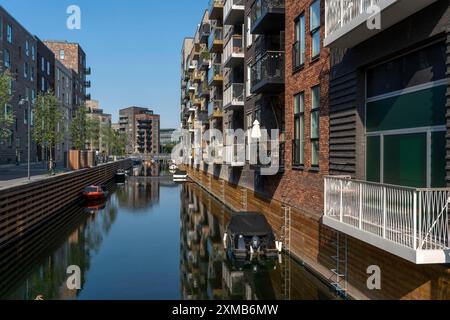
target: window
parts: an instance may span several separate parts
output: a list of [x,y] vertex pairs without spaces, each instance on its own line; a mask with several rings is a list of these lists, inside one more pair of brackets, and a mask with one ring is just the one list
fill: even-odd
[[252,72],[251,68],[251,64],[248,64],[247,67],[247,71],[246,88],[246,97],[250,97],[251,95],[251,72]]
[[63,60],[65,59],[65,51],[64,50],[60,50],[59,54],[60,52],[60,59]]
[[299,166],[304,164],[304,104],[304,93],[301,93],[294,96],[294,125],[293,158],[293,162],[294,166]]
[[319,56],[320,52],[320,22],[321,24],[320,17],[320,0],[317,0],[311,5],[310,10],[310,30],[312,39],[311,52],[312,59],[313,59]]
[[45,58],[43,57],[41,57],[41,71],[44,72],[45,72]]
[[47,61],[47,75],[50,75],[51,73],[51,66],[49,61]]
[[12,45],[13,41],[13,30],[11,25],[7,25],[7,33],[6,38],[7,42],[11,43]]
[[246,42],[247,47],[251,46],[253,42],[253,35],[251,33],[251,16],[247,16],[247,25],[246,34],[246,38],[247,44]]
[[321,87],[317,86],[311,89],[311,95],[311,143],[312,151],[311,166],[319,166],[320,146],[319,140],[320,138],[320,88]]
[[28,123],[28,108],[24,109],[24,125],[27,125]]
[[45,79],[43,75],[41,78],[41,91],[44,92],[45,92]]
[[30,82],[31,80],[33,83],[34,79],[34,73],[35,71],[34,66],[31,66],[30,78]]
[[8,49],[4,49],[4,64],[5,68],[10,68],[11,66],[11,60],[10,53]]
[[29,70],[29,66],[27,62],[25,62],[24,65],[24,78],[27,79],[28,77]]
[[30,55],[30,51],[28,39],[25,43],[25,55],[28,56]]
[[301,15],[295,22],[295,40],[293,50],[293,54],[294,64],[293,62],[294,69],[296,69],[303,65],[305,60],[305,19],[304,15]]
[[32,46],[31,49],[32,56],[32,60],[35,61],[36,55],[36,51],[34,46]]

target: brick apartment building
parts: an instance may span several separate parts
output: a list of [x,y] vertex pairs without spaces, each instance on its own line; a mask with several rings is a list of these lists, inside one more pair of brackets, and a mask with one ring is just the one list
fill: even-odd
[[[12,98],[9,103],[5,108],[11,109],[15,116],[15,122],[12,127],[12,133],[7,141],[0,141],[0,164],[6,164],[23,163],[27,161],[28,147],[28,122],[29,120],[27,104],[20,104],[21,99],[25,99],[32,102],[36,94],[37,82],[37,43],[35,37],[31,34],[13,17],[0,5],[0,52],[1,72],[9,70],[13,76],[13,80],[11,86]],[[31,149],[32,161],[36,161],[36,145],[32,140]]]
[[[449,93],[450,12],[448,0],[398,1],[285,0],[211,1],[209,11],[210,25],[218,24],[213,20],[223,18],[222,51],[213,27],[209,37],[209,51],[222,52],[223,102],[220,112],[222,128],[251,130],[257,120],[262,128],[279,130],[281,168],[275,176],[261,176],[262,165],[236,161],[236,142],[224,139],[221,158],[208,166],[201,162],[194,162],[193,155],[206,147],[193,144],[189,176],[237,211],[255,210],[264,213],[276,232],[286,229],[286,220],[291,225],[290,252],[325,278],[339,291],[357,298],[392,299],[449,298],[445,283],[448,283],[448,230],[439,236],[439,232],[448,228],[445,191],[441,188],[449,185],[448,123]],[[195,79],[195,69],[200,68],[193,58],[184,64],[183,77],[187,84],[185,88],[194,98],[202,83]],[[382,290],[367,290],[367,267],[378,264],[383,271],[384,282]],[[381,30],[366,27],[374,19],[373,10],[380,10]],[[210,55],[209,80],[221,69]],[[191,129],[191,138],[197,136],[191,121],[185,121],[182,128]],[[191,57],[196,57],[196,43],[202,39],[195,36]],[[187,97],[184,102],[195,115],[198,107],[186,104]],[[401,284],[395,281],[404,274],[407,278]],[[214,87],[208,82],[211,98]],[[217,127],[210,121],[210,128]]]
[[126,153],[130,155],[135,154],[142,154],[154,156],[159,155],[160,145],[160,115],[154,114],[153,111],[146,108],[132,106],[128,108],[122,109],[119,112],[119,132],[126,135],[127,138]]
[[72,102],[74,106],[79,106],[84,104],[86,100],[90,100],[90,95],[86,92],[91,86],[91,82],[86,79],[91,73],[91,68],[86,66],[86,55],[81,46],[77,43],[72,43],[65,41],[54,41],[48,40],[44,41],[45,45],[53,51],[57,60],[63,64],[68,69],[72,70],[72,91],[73,93]]

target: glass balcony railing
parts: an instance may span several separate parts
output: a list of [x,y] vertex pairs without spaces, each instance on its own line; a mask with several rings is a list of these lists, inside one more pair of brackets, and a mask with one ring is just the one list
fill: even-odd
[[285,0],[256,0],[252,8],[251,14],[252,28],[251,32],[254,34],[265,34],[281,30],[284,26],[285,4]]
[[241,35],[233,35],[230,39],[225,47],[223,57],[223,59],[225,67],[230,67],[239,60],[244,58],[244,52],[243,39]]
[[222,65],[218,63],[216,63],[212,65],[208,72],[208,84],[211,85],[215,84],[218,82],[219,82],[223,81],[222,70]]
[[210,37],[209,35],[208,47],[210,51],[214,51],[218,50],[221,45],[223,48],[223,28],[221,27],[215,27],[211,32]]
[[244,101],[245,97],[244,92],[245,85],[242,83],[234,83],[224,91],[224,108],[228,108],[244,106]]
[[241,23],[243,24],[244,20],[245,4],[244,0],[226,0],[225,4],[224,5],[224,13],[223,11],[224,19],[224,24],[229,25],[235,25]]

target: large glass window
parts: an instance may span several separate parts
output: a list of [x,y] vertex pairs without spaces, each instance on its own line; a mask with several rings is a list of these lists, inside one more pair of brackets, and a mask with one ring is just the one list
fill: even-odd
[[311,108],[311,143],[312,151],[311,166],[319,166],[320,148],[320,86],[315,86],[317,87],[312,88],[311,93],[312,97],[311,98],[312,103]]
[[310,29],[312,41],[311,50],[311,58],[313,59],[319,56],[320,52],[320,26],[321,22],[320,15],[320,0],[317,0],[311,5],[310,10]]
[[305,112],[304,103],[304,93],[298,93],[294,98],[294,130],[293,153],[293,162],[294,166],[304,165],[304,110]]
[[302,15],[296,20],[295,21],[295,40],[293,50],[293,54],[294,64],[293,62],[294,69],[298,68],[304,64],[305,58],[305,19],[304,15]]
[[366,132],[366,180],[390,184],[422,188],[427,187],[446,187],[446,137],[446,101],[447,83],[445,73],[445,46],[443,42],[413,52],[375,67],[367,71]]

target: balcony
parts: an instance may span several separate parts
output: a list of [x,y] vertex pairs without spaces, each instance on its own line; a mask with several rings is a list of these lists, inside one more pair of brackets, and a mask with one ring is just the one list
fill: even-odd
[[[378,33],[401,21],[417,12],[436,1],[437,0],[420,0],[408,1],[386,0],[325,0],[325,34],[324,45],[331,48],[350,48],[372,37]],[[381,30],[367,28],[367,22],[374,13],[374,5],[381,14]]]
[[232,68],[237,65],[245,63],[244,62],[245,55],[244,52],[243,39],[241,35],[233,35],[230,39],[225,47],[223,56],[224,66],[227,68]]
[[244,0],[226,0],[224,7],[224,24],[227,25],[235,25],[244,24],[245,8],[245,4]]
[[91,100],[91,94],[86,94],[85,96],[85,100]]
[[268,168],[272,167],[278,170],[277,173],[283,173],[285,166],[285,142],[277,140],[268,140],[254,143],[251,143],[247,152],[247,157],[249,161],[252,168],[253,169],[258,172],[263,168]]
[[202,82],[200,86],[199,84],[198,91],[198,96],[201,98],[206,98],[210,96],[209,87],[207,83],[206,82]]
[[279,93],[284,90],[285,80],[285,74],[284,70],[285,62],[285,53],[281,51],[267,51],[263,56],[252,65],[251,70],[251,91],[253,94],[266,93]]
[[200,38],[200,43],[206,44],[208,43],[208,39],[211,31],[211,27],[209,23],[205,23],[201,25],[199,30]]
[[194,60],[194,61],[199,59],[200,54],[201,50],[200,44],[199,43],[195,43],[193,47],[192,56],[192,60]]
[[256,0],[252,8],[251,13],[252,24],[251,33],[254,34],[269,34],[278,33],[282,30],[284,30],[285,22],[285,0]]
[[91,75],[92,72],[91,67],[87,67],[89,68],[85,68],[84,71],[85,75]]
[[202,75],[200,71],[196,70],[195,72],[194,70],[193,81],[195,83],[200,83],[202,80]]
[[223,108],[223,101],[221,100],[213,100],[215,101],[210,101],[208,105],[209,115],[209,119],[220,118],[224,117],[223,116],[222,110]]
[[222,65],[217,63],[212,65],[208,72],[208,85],[212,86],[216,86],[222,84],[223,80],[222,69]]
[[225,0],[210,0],[209,7],[209,19],[212,20],[223,20],[223,14],[224,4]]
[[207,51],[202,51],[204,52],[201,52],[199,60],[199,70],[201,70],[205,71],[209,69],[210,65],[211,58],[211,54]]
[[195,92],[196,88],[194,84],[193,83],[189,81],[187,85],[188,91],[189,92]]
[[232,83],[231,86],[224,91],[224,109],[236,109],[244,107],[244,102],[245,100],[244,95],[244,91],[245,85],[241,83]]
[[450,189],[419,189],[353,180],[343,177],[325,177],[325,208],[323,223],[332,228],[416,264],[439,264],[450,263],[450,238],[449,217]]
[[84,84],[85,87],[87,88],[91,88],[91,81],[85,81]]
[[223,28],[221,27],[215,27],[212,31],[209,37],[208,48],[210,53],[221,53],[223,50]]
[[232,144],[234,145],[224,146],[225,157],[224,158],[224,163],[231,166],[232,167],[244,167],[245,165],[245,160],[246,148],[245,144]]

